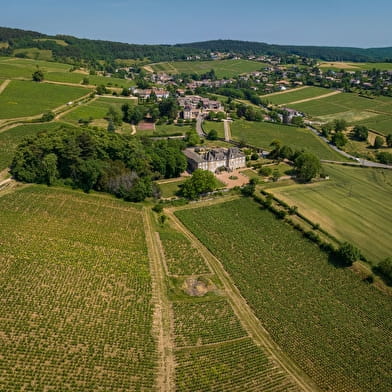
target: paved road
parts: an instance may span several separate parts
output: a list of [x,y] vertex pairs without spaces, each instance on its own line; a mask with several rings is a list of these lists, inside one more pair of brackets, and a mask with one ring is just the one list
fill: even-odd
[[[351,165],[363,166],[370,167],[390,169],[392,169],[392,165],[387,165],[367,160],[362,158],[358,158],[345,152],[341,150],[330,142],[330,141],[319,133],[316,129],[309,125],[307,125],[307,128],[312,131],[315,135],[319,137],[333,149],[343,156],[352,160],[356,162],[350,162]],[[322,160],[322,162],[330,163],[347,164],[347,162],[331,161],[326,160]]]
[[204,132],[202,127],[202,123],[204,119],[202,115],[200,115],[197,117],[196,124],[196,130],[198,134],[200,137],[204,137],[206,136],[205,132]]

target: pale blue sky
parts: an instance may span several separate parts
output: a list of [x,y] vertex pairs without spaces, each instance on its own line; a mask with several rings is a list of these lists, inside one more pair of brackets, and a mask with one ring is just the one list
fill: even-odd
[[281,44],[375,47],[392,46],[392,0],[268,0],[81,0],[0,0],[0,26],[28,29],[50,34],[62,33],[86,38],[110,40],[133,43],[177,43],[201,41],[213,39],[236,39]]

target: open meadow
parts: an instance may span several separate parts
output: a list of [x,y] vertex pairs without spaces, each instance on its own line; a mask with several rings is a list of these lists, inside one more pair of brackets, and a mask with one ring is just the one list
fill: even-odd
[[392,378],[389,367],[392,348],[387,343],[392,338],[391,305],[390,298],[362,281],[348,269],[338,268],[330,262],[326,254],[290,226],[251,200],[246,198],[213,205],[179,210],[175,214],[221,262],[263,325],[277,344],[311,377],[323,391],[350,392],[354,391],[375,392],[391,390]]
[[301,88],[296,91],[296,89],[286,92],[278,94],[269,95],[261,96],[261,98],[266,100],[273,104],[278,105],[282,105],[287,104],[305,99],[320,98],[324,95],[329,94],[335,90],[326,89],[319,87],[307,87],[305,88]]
[[337,160],[344,160],[345,158],[335,151],[330,148],[308,129],[266,122],[250,122],[243,120],[236,120],[230,124],[232,136],[234,140],[243,141],[254,146],[264,148],[268,150],[271,142],[275,139],[280,140],[283,145],[288,145],[295,149],[305,149],[317,155],[320,159]]
[[357,62],[353,63],[349,62],[322,62],[319,67],[324,70],[328,70],[328,69],[336,71],[342,71],[340,70],[349,71],[370,70],[374,69],[385,70],[392,70],[392,63],[372,63],[374,62],[366,63],[361,63]]
[[392,229],[391,225],[392,215],[391,197],[392,191],[392,170],[361,168],[324,164],[325,171],[331,180],[320,183],[305,185],[295,185],[271,189],[275,195],[292,205],[298,206],[300,212],[341,240],[349,241],[359,248],[371,261],[377,262],[384,258],[392,255]]
[[186,73],[191,74],[191,73],[202,74],[214,69],[217,77],[220,78],[230,78],[243,73],[248,73],[262,69],[266,65],[259,62],[247,60],[232,60],[199,61],[188,61],[168,62],[156,63],[148,65],[156,72],[164,72],[170,74]]
[[151,279],[141,210],[127,203],[103,196],[86,195],[82,193],[39,186],[32,186],[0,197],[0,273],[0,315],[1,345],[0,390],[11,392],[23,390],[36,391],[54,390],[83,391],[154,391],[157,365],[157,352],[153,329],[153,309]]
[[88,94],[89,90],[79,87],[67,86],[44,83],[40,83],[29,81],[24,81],[12,80],[0,95],[0,119],[5,119],[32,116],[48,111]]

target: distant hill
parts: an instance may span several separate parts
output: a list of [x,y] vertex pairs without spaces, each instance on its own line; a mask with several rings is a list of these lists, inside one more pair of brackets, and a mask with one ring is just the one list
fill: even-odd
[[278,45],[256,42],[229,40],[219,40],[171,45],[141,45],[99,40],[82,39],[71,36],[63,35],[50,36],[36,32],[12,28],[0,27],[0,42],[8,42],[8,47],[0,48],[0,55],[12,55],[15,49],[28,48],[36,48],[46,50],[51,50],[55,59],[60,60],[70,59],[75,60],[85,60],[89,61],[123,59],[140,59],[149,58],[152,62],[159,61],[182,60],[189,56],[199,55],[202,59],[209,57],[209,52],[228,52],[243,55],[272,55],[281,56],[296,55],[330,61],[346,61],[363,62],[392,61],[392,47],[384,48],[373,48],[367,49],[344,47],[302,46]]

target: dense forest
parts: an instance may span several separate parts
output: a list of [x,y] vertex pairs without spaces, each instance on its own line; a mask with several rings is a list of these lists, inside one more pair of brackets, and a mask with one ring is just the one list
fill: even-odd
[[[339,47],[303,46],[273,45],[264,43],[232,40],[220,40],[172,45],[141,45],[99,40],[82,39],[65,35],[50,36],[36,32],[0,27],[0,42],[7,42],[10,47],[0,49],[0,55],[11,55],[14,49],[25,48],[51,49],[55,60],[88,60],[141,59],[148,59],[153,62],[185,59],[189,56],[198,56],[203,59],[209,58],[210,52],[228,52],[241,55],[260,55],[283,56],[296,55],[328,61],[392,61],[392,47],[367,49]],[[55,39],[65,41],[67,45],[61,45],[55,42]]]
[[107,192],[129,201],[141,201],[150,196],[159,197],[159,190],[153,183],[153,179],[177,177],[185,170],[187,164],[185,156],[181,151],[185,146],[184,142],[176,140],[153,140],[135,138],[110,132],[87,129],[61,129],[39,133],[37,136],[25,139],[18,147],[11,166],[11,173],[18,180],[26,182],[66,185],[82,189],[87,192],[94,190]]

